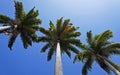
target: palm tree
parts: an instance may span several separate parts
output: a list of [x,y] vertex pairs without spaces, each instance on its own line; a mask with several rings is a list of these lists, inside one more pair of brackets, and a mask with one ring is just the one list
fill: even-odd
[[79,27],[75,27],[71,25],[73,24],[69,23],[70,21],[71,20],[67,19],[63,21],[63,18],[59,18],[61,19],[58,19],[56,25],[53,24],[51,20],[50,23],[50,28],[46,29],[42,28],[40,28],[40,30],[44,35],[45,36],[41,36],[39,40],[39,41],[44,42],[46,42],[46,44],[42,47],[41,52],[46,52],[44,51],[49,50],[48,53],[47,60],[50,61],[55,51],[56,53],[55,68],[55,75],[63,75],[62,68],[61,54],[66,53],[70,58],[71,56],[71,51],[73,51],[75,53],[79,53],[78,49],[75,47],[79,47],[80,43],[80,40],[75,38],[79,36],[80,36],[80,32],[77,32],[78,28]]
[[27,13],[24,11],[22,2],[14,1],[15,5],[15,19],[13,19],[5,15],[1,14],[0,15],[0,24],[4,25],[1,27],[0,28],[0,32],[3,33],[4,33],[10,36],[9,42],[8,45],[9,48],[12,49],[13,44],[15,41],[15,40],[20,33],[20,36],[23,43],[24,48],[28,48],[27,47],[32,45],[32,41],[33,42],[37,41],[37,38],[36,31],[39,30],[39,25],[37,25],[41,23],[41,20],[38,18],[36,17],[39,15],[38,10],[35,10],[35,7],[33,8]]
[[85,64],[84,65],[82,69],[82,73],[83,75],[87,75],[87,71],[90,70],[91,70],[92,66],[92,63],[95,61],[99,64],[101,68],[107,72],[108,74],[111,73],[112,70],[116,75],[120,75],[120,67],[116,64],[114,63],[109,59],[111,55],[116,54],[120,54],[120,43],[113,42],[107,41],[113,36],[112,31],[108,30],[107,30],[102,33],[93,37],[92,33],[91,31],[87,32],[87,43],[89,44],[85,45],[87,44],[81,44],[81,48],[83,51],[79,53],[79,54],[75,56],[74,62],[77,61],[81,61]]

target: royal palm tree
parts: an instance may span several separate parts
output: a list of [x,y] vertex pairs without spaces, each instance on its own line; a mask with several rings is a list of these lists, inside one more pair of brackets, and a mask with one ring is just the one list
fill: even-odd
[[74,27],[70,22],[69,24],[70,20],[68,19],[67,19],[63,21],[63,18],[59,18],[61,19],[58,19],[56,24],[55,26],[51,20],[50,23],[50,28],[46,29],[44,28],[40,28],[40,30],[44,35],[45,36],[41,36],[39,40],[39,41],[44,42],[46,42],[46,44],[42,47],[41,52],[46,52],[44,51],[49,50],[48,53],[47,60],[50,61],[52,57],[52,56],[55,52],[56,55],[55,66],[55,75],[63,75],[62,68],[61,54],[66,53],[70,58],[71,56],[71,51],[75,53],[79,53],[78,49],[75,47],[79,47],[80,43],[80,40],[76,38],[76,37],[80,36],[80,32],[77,32],[78,28],[79,27]]
[[20,36],[23,43],[24,48],[26,48],[31,45],[33,44],[31,43],[37,41],[37,38],[36,31],[39,30],[39,25],[41,22],[42,21],[38,18],[36,17],[39,15],[38,10],[35,10],[35,7],[31,9],[28,13],[25,12],[23,6],[22,2],[14,1],[15,5],[15,18],[13,19],[5,15],[1,14],[0,15],[0,24],[4,25],[0,27],[0,32],[3,33],[4,33],[10,36],[9,42],[8,45],[9,48],[12,49],[13,44],[15,41],[15,40],[20,33]]
[[111,73],[112,70],[116,75],[120,75],[120,67],[109,59],[111,55],[118,54],[120,54],[120,43],[112,42],[109,41],[109,39],[113,36],[112,31],[108,30],[107,30],[98,35],[94,36],[93,36],[91,31],[87,32],[87,43],[89,44],[81,44],[81,48],[83,51],[79,53],[79,54],[75,56],[74,62],[77,61],[81,61],[85,64],[84,65],[82,69],[82,75],[87,75],[87,71],[90,70],[91,70],[93,62],[95,61],[99,64],[101,68],[105,70],[108,74]]

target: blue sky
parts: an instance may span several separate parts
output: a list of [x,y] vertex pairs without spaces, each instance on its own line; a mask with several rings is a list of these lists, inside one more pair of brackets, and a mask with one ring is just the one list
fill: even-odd
[[[120,42],[120,0],[18,0],[22,2],[23,2],[25,11],[28,12],[31,8],[35,6],[39,11],[40,13],[39,18],[43,19],[42,20],[42,22],[41,26],[44,27],[48,28],[49,24],[49,20],[51,20],[55,23],[58,18],[63,17],[65,18],[63,19],[71,19],[71,24],[72,22],[75,26],[79,26],[80,27],[79,31],[83,34],[80,37],[81,41],[84,42],[86,41],[86,32],[90,30],[95,34],[98,34],[105,30],[109,29],[113,31],[114,35],[114,36],[111,40],[111,41]],[[0,75],[54,75],[54,62],[55,58],[53,55],[53,59],[49,62],[47,62],[47,52],[45,53],[40,53],[40,51],[41,47],[45,44],[41,43],[38,44],[34,43],[33,46],[28,48],[29,49],[24,49],[22,45],[21,40],[19,37],[17,38],[15,43],[13,47],[13,51],[10,51],[8,47],[7,46],[9,37],[2,34],[0,34]],[[64,75],[81,75],[81,73],[82,63],[78,63],[73,64],[73,58],[75,54],[72,54],[72,58],[70,60],[67,55],[64,55],[62,56],[63,68]],[[0,0],[0,14],[4,14],[9,16],[12,18],[14,18],[14,4],[13,0]],[[108,75],[105,71],[100,68],[96,62],[94,62],[92,69],[89,73],[88,71],[88,75]],[[110,59],[112,60],[119,65],[120,65],[120,56],[114,56]],[[110,75],[114,75],[113,73]]]

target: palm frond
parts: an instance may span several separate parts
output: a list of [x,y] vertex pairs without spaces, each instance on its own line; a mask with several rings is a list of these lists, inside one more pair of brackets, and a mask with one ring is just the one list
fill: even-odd
[[90,71],[92,67],[93,60],[92,60],[89,56],[84,64],[84,65],[82,69],[82,75],[87,75],[87,71],[89,70]]
[[61,30],[62,32],[62,25],[63,17],[61,17],[61,18],[57,20],[56,28],[57,30],[58,35],[60,32]]
[[78,47],[80,47],[81,42],[79,41],[81,40],[73,38],[70,38],[61,40],[62,41],[65,43],[69,43]]
[[47,36],[50,36],[51,35],[48,29],[47,31],[45,28],[41,27],[39,29],[41,33],[42,33]]
[[0,22],[1,24],[12,25],[13,24],[13,20],[7,16],[5,15],[0,14]]
[[41,52],[45,52],[50,46],[50,44],[48,43],[42,47]]
[[24,19],[25,13],[24,11],[22,2],[19,2],[14,0],[15,6],[15,15],[16,19],[20,19],[22,21]]
[[50,28],[50,31],[55,31],[56,29],[52,21],[51,20],[49,24]]
[[11,34],[14,34],[10,37],[9,41],[8,46],[10,49],[11,51],[12,49],[12,47],[17,37],[18,33],[19,32],[15,31]]
[[47,61],[50,61],[54,52],[55,52],[55,48],[53,47],[52,46],[48,52]]
[[[66,49],[65,51],[64,49],[65,53],[69,56],[70,59],[71,57],[71,52],[70,51]],[[63,51],[63,50],[62,49],[62,51]]]
[[90,44],[92,44],[93,40],[92,33],[92,31],[88,31],[90,32],[87,32],[87,42]]
[[23,43],[24,48],[27,49],[28,46],[32,46],[32,41],[30,37],[25,34],[27,33],[23,32],[21,34],[21,39]]
[[105,42],[113,36],[112,31],[108,30],[104,31],[103,33],[99,34],[98,38],[96,39],[97,45],[102,46],[103,46]]
[[52,40],[50,38],[45,36],[40,36],[42,37],[39,37],[38,41],[41,42],[50,42]]
[[77,54],[79,53],[79,50],[75,47],[73,45],[69,44],[69,48],[67,48]]

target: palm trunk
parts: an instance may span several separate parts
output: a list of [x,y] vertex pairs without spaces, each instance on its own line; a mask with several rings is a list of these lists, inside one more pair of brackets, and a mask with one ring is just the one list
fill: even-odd
[[120,72],[107,61],[109,60],[105,57],[101,57],[103,56],[97,55],[102,58],[104,62],[110,69],[112,71],[117,75],[120,75]]
[[0,31],[3,31],[7,29],[11,28],[11,26],[0,26]]
[[61,53],[59,41],[57,44],[56,53],[55,66],[55,75],[63,75],[62,66]]
[[107,62],[109,61],[104,60],[105,64],[117,75],[120,75],[120,72],[116,69],[109,63]]

